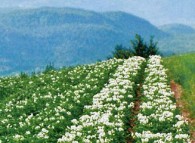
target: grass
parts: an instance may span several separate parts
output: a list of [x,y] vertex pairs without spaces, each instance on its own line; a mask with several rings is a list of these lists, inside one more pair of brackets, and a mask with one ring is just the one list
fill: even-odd
[[[190,117],[193,119],[195,119],[195,79],[195,53],[191,53],[189,54],[177,55],[165,58],[164,59],[164,63],[165,67],[169,69],[168,72],[168,74],[170,78],[175,80],[175,82],[179,83],[183,88],[183,92],[182,101],[183,101],[185,106],[184,108],[188,110],[190,113]],[[191,126],[195,131],[195,124]]]

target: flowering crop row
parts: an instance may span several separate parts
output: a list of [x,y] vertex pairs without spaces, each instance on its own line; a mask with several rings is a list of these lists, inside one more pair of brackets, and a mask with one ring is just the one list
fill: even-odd
[[58,139],[59,143],[63,142],[78,143],[82,142],[85,143],[98,142],[96,143],[121,142],[125,142],[125,134],[126,130],[125,124],[131,108],[135,105],[133,104],[134,96],[134,91],[135,79],[137,74],[140,69],[141,65],[145,59],[138,57],[133,57],[124,61],[123,65],[120,65],[116,71],[113,77],[109,79],[109,83],[98,93],[93,97],[93,104],[84,106],[84,112],[82,116],[78,119],[73,119],[72,121],[73,125],[68,128],[68,129],[62,137]]
[[[180,114],[179,110],[176,107],[175,101],[167,80],[166,70],[161,64],[161,58],[158,56],[151,56],[147,62],[147,67],[144,74],[145,80],[140,83],[140,75],[144,69],[142,67],[146,60],[140,57],[132,57],[126,60],[119,60],[113,59],[95,64],[73,67],[75,68],[67,68],[57,71],[51,71],[44,73],[31,76],[24,76],[0,78],[0,143],[9,142],[17,143],[34,142],[82,143],[110,143],[127,142],[127,138],[131,136],[136,143],[179,143],[190,142],[188,124]],[[135,94],[139,93],[142,86],[140,109],[135,122],[135,112],[131,113],[131,109],[134,109],[134,102],[137,108],[137,100],[139,97]],[[128,131],[129,125],[129,121],[133,121],[133,132],[129,135]]]
[[[91,104],[93,95],[99,92],[110,77],[115,70],[117,66],[121,64],[122,60],[114,60],[116,59],[87,66],[79,66],[75,68],[66,70],[53,71],[48,74],[43,74],[33,77],[21,79],[22,83],[20,83],[21,88],[15,87],[15,92],[3,101],[0,104],[0,141],[5,142],[56,142],[65,130],[66,132],[66,127],[71,125],[71,120],[79,117],[82,113],[83,107],[87,104]],[[2,79],[0,83],[3,84],[7,80],[12,78],[8,78],[6,79]]]
[[189,137],[189,132],[187,124],[188,124],[179,113],[178,109],[176,107],[175,101],[173,97],[173,93],[168,85],[166,71],[161,63],[161,58],[158,56],[151,56],[147,63],[147,67],[145,70],[145,75],[146,77],[143,86],[143,96],[141,100],[140,111],[137,117],[137,121],[134,130],[136,131],[132,135],[136,143],[141,143],[185,143],[190,142]]

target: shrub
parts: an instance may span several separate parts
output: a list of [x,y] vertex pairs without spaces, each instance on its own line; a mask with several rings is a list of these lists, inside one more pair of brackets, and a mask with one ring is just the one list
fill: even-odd
[[143,42],[145,41],[141,38],[141,36],[140,35],[136,35],[135,38],[135,40],[131,40],[132,50],[133,54],[136,56],[147,57],[147,44]]
[[131,50],[126,48],[121,45],[116,45],[115,47],[115,51],[113,53],[113,57],[119,59],[127,59],[132,56],[133,56],[133,54]]
[[132,56],[140,56],[146,58],[147,58],[151,55],[159,55],[160,53],[158,48],[157,47],[157,42],[154,42],[153,37],[151,37],[149,43],[144,42],[144,40],[140,35],[136,34],[134,40],[131,40],[131,47],[129,48],[127,48],[121,45],[116,45],[115,50],[113,53],[113,57],[122,59],[126,59]]
[[43,73],[47,73],[51,71],[55,70],[54,64],[53,63],[49,63],[45,68],[45,69]]
[[144,42],[143,38],[140,35],[136,34],[135,38],[136,39],[131,41],[133,53],[136,56],[140,56],[146,58],[147,58],[151,55],[159,55],[160,53],[158,48],[157,47],[157,42],[154,42],[153,39],[155,37],[151,37],[150,40],[150,42],[148,43]]

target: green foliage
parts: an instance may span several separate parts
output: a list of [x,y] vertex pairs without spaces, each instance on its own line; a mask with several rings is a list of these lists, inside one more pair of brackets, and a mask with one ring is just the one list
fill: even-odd
[[[53,70],[54,68],[52,64],[47,65],[46,72],[38,74],[33,74],[32,76],[28,76],[24,73],[22,73],[18,76],[0,78],[0,120],[5,123],[0,124],[0,142],[18,142],[22,143],[31,142],[57,142],[57,139],[61,137],[64,132],[66,131],[67,127],[71,125],[71,120],[79,118],[83,113],[84,105],[88,105],[92,103],[93,94],[94,95],[100,92],[100,91],[108,81],[109,78],[112,77],[118,65],[122,64],[122,61],[118,60],[109,60],[111,61],[102,62],[90,65],[79,66],[75,67],[64,68],[60,70]],[[50,137],[49,139],[39,138],[37,136],[42,130],[42,128],[50,131],[48,134]],[[5,122],[9,122],[11,126],[7,127],[8,124]],[[6,112],[5,108],[9,109],[9,112]],[[20,139],[19,136],[24,136],[24,138]],[[19,123],[23,123],[22,127]]]
[[157,47],[157,42],[155,42],[153,41],[153,37],[150,38],[150,41],[148,45],[145,41],[144,43],[144,39],[139,35],[137,33],[134,40],[131,40],[132,50],[134,56],[140,56],[146,58],[147,58],[151,55],[158,55],[159,53],[159,51]]
[[[145,75],[144,68],[145,70],[146,63],[141,64],[141,60],[145,61],[143,58],[137,57],[131,59],[126,61],[122,60],[113,59],[94,64],[67,68],[64,68],[60,70],[53,70],[54,68],[52,64],[47,65],[46,72],[38,74],[33,73],[31,77],[23,73],[20,76],[0,78],[0,142],[18,142],[22,143],[33,142],[57,142],[67,132],[69,136],[69,131],[76,123],[80,129],[80,127],[78,123],[79,119],[87,119],[88,115],[94,114],[96,117],[96,111],[101,111],[99,115],[114,114],[109,119],[109,123],[121,123],[117,121],[120,119],[126,125],[121,125],[120,130],[113,128],[113,124],[104,127],[107,134],[112,128],[114,132],[108,135],[113,141],[111,142],[125,142],[127,134],[123,129],[127,130],[130,119],[134,114],[130,112],[130,106],[134,107],[134,104],[129,104],[132,102],[137,101],[136,89],[139,93],[143,78]],[[101,127],[103,125],[101,120],[95,127],[87,126],[83,128],[84,133],[89,134],[92,132],[100,134],[97,127]],[[165,123],[166,128],[163,128],[162,124],[153,124],[154,131],[158,132],[165,129],[165,131],[172,131],[172,126],[174,125]],[[140,62],[133,63],[135,58],[140,59]],[[96,138],[92,138],[94,143],[97,139]],[[97,104],[97,102],[102,102],[101,104]],[[149,126],[152,124],[147,124],[146,127]],[[105,119],[103,115],[101,119]],[[143,126],[140,126],[141,131]],[[101,118],[95,118],[98,120]]]
[[22,72],[20,74],[20,78],[27,78],[28,76],[26,73]]
[[157,47],[157,42],[154,42],[153,37],[151,37],[149,43],[144,42],[144,40],[140,35],[136,34],[134,40],[131,40],[131,47],[129,48],[127,48],[121,45],[116,45],[115,50],[113,53],[113,57],[121,59],[126,59],[132,56],[140,56],[146,58],[147,58],[151,55],[159,55],[160,53],[158,48]]
[[47,65],[44,71],[44,73],[47,73],[51,71],[55,70],[54,64],[52,63],[51,63]]
[[133,54],[136,56],[146,57],[147,53],[147,46],[144,42],[143,38],[141,38],[141,36],[136,34],[135,38],[136,39],[132,40],[131,41],[133,52]]
[[150,40],[147,51],[147,55],[159,55],[160,54],[159,49],[157,46],[158,43],[156,42],[154,42],[153,38],[155,37],[151,37]]
[[133,55],[132,51],[131,50],[126,48],[121,45],[116,45],[115,50],[113,53],[113,57],[119,59],[127,59]]
[[164,58],[164,65],[169,69],[168,74],[169,76],[182,86],[184,90],[184,94],[182,98],[185,103],[186,107],[191,113],[191,117],[194,118],[195,118],[195,103],[194,105],[195,97],[195,73],[194,75],[195,71],[195,54],[185,54],[183,55],[177,55],[166,58]]

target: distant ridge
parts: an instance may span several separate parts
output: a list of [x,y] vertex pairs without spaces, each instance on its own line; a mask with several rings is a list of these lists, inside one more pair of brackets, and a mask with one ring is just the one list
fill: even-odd
[[181,24],[169,24],[161,26],[158,28],[165,32],[172,34],[194,34],[195,33],[195,29],[187,25]]

